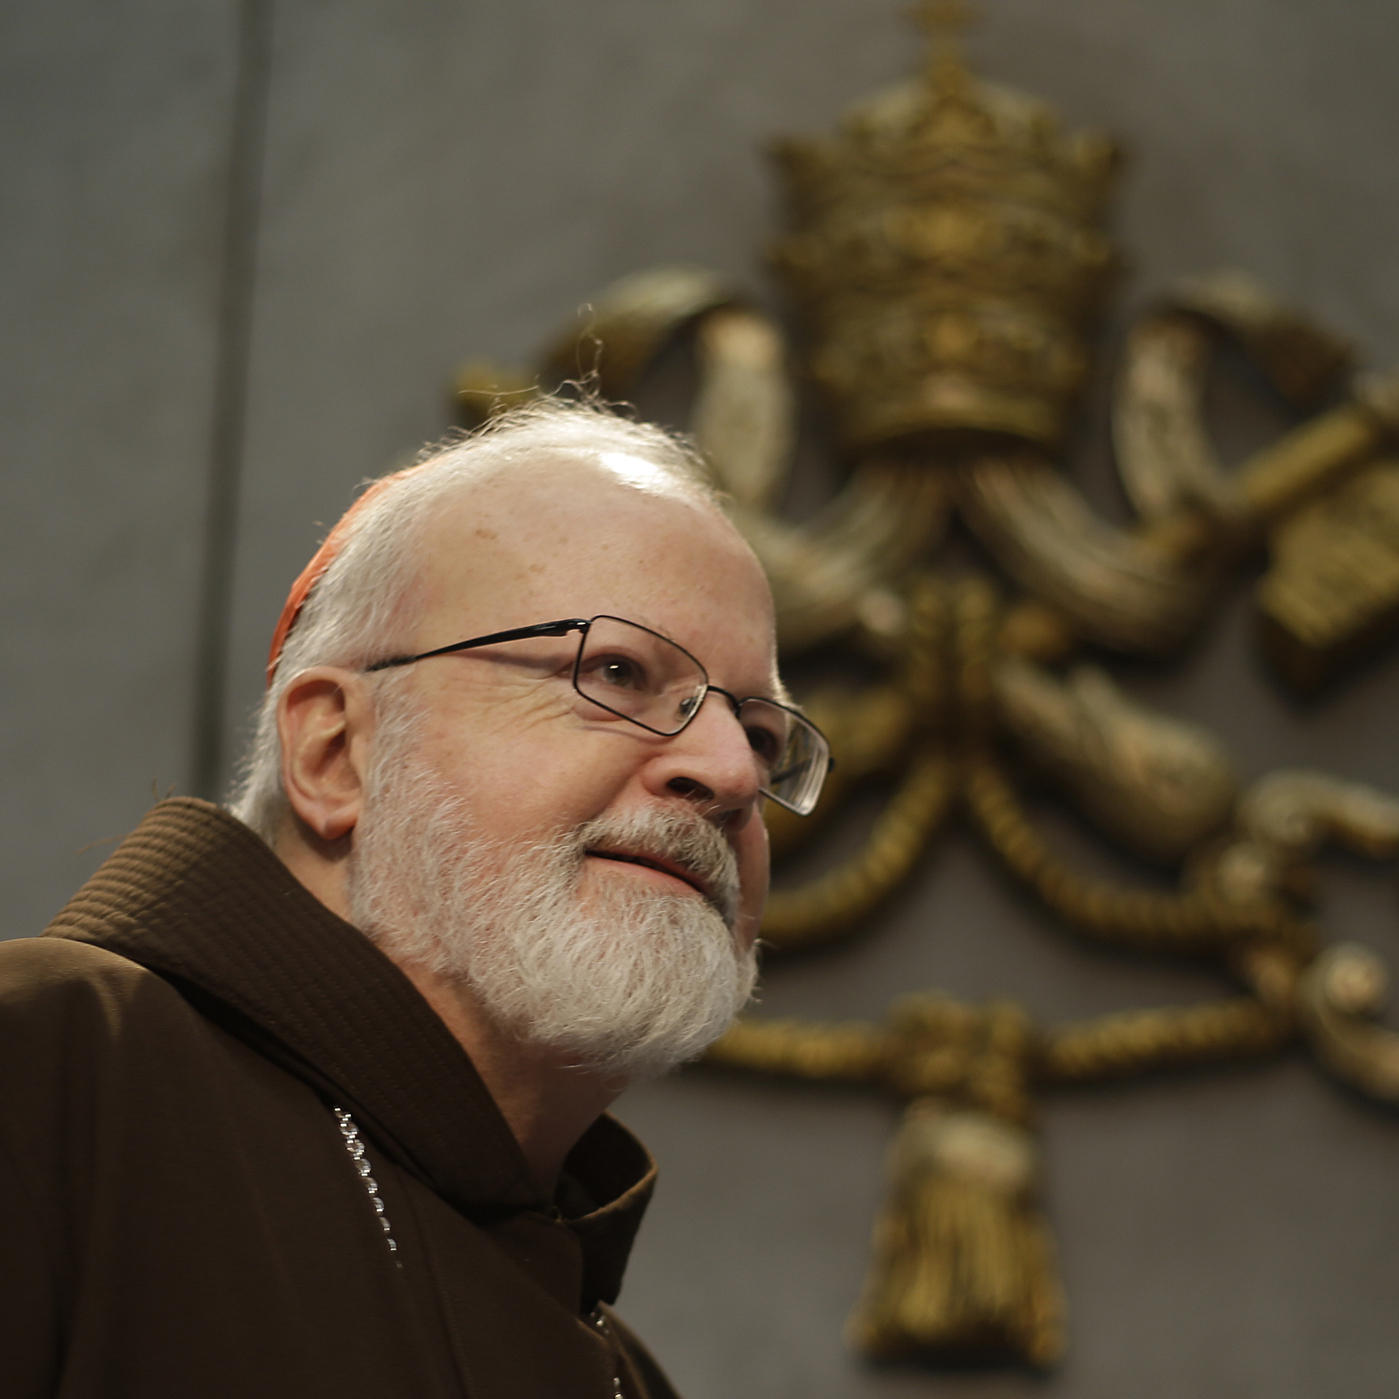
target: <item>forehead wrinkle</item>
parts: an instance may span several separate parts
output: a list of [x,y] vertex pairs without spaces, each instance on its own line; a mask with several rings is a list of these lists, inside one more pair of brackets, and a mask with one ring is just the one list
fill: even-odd
[[[762,568],[733,522],[714,503],[683,492],[662,470],[641,458],[626,458],[640,475],[653,475],[652,490],[640,485],[598,454],[554,453],[524,463],[497,462],[429,519],[422,541],[424,582],[434,617],[430,642],[442,644],[443,613],[460,617],[466,635],[566,616],[619,615],[670,637],[697,657],[707,670],[717,666],[713,637],[688,636],[689,626],[677,625],[697,597],[726,610],[732,634],[746,647],[759,642],[770,658],[776,653],[771,600],[764,579],[762,601],[745,582],[728,605],[713,580],[735,566],[763,580]],[[673,566],[676,532],[712,559],[695,575],[681,579]],[[786,696],[769,658],[758,691],[765,697]]]
[[[669,505],[702,518],[729,523],[718,507],[692,494],[671,472],[647,459],[622,454],[559,450],[523,461],[503,460],[489,464],[484,473],[466,486],[454,503],[469,512],[477,535],[489,534],[493,541],[544,552],[578,543],[578,518],[615,508],[620,512],[631,506],[662,508]],[[602,553],[612,553],[618,544],[603,537],[587,543]],[[626,547],[634,547],[634,541],[622,541]]]

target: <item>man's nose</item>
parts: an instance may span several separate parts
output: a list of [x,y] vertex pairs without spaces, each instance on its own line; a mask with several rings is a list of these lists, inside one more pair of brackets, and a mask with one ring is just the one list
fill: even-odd
[[734,708],[734,701],[727,692],[712,686],[690,723],[679,733],[671,737],[656,753],[648,768],[648,780],[659,794],[680,795],[722,816],[727,822],[754,812],[759,802],[760,766]]

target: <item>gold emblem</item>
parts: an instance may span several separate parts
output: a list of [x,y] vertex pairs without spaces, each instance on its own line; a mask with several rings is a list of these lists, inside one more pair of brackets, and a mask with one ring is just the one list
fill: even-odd
[[[1177,285],[1136,322],[1125,348],[1112,415],[1117,468],[1138,520],[1122,529],[1098,517],[1056,460],[1088,366],[1091,329],[1117,261],[1103,222],[1118,157],[1105,137],[1064,131],[1045,105],[974,79],[948,33],[967,19],[963,4],[920,5],[933,45],[922,75],[853,109],[832,138],[784,141],[776,152],[790,219],[772,254],[809,334],[808,374],[831,409],[849,478],[833,500],[801,527],[774,512],[794,449],[793,379],[784,331],[721,278],[695,267],[636,273],[595,298],[584,348],[570,327],[525,375],[474,363],[457,382],[464,416],[484,417],[494,400],[595,367],[601,393],[625,398],[668,342],[692,333],[698,386],[690,424],[772,579],[784,656],[834,654],[859,659],[802,697],[839,757],[820,807],[808,822],[772,813],[775,851],[814,840],[851,794],[878,780],[890,793],[860,849],[808,882],[773,894],[763,936],[779,950],[857,936],[877,926],[880,904],[915,873],[944,825],[959,815],[1052,919],[1092,942],[1210,959],[1237,989],[1199,1006],[1129,1009],[1085,1023],[1037,1024],[1013,1004],[967,1005],[934,991],[899,1002],[885,1021],[821,1024],[755,1019],[736,1026],[710,1056],[731,1069],[892,1089],[906,1104],[869,1278],[849,1328],[854,1345],[874,1356],[996,1347],[1045,1366],[1064,1346],[1064,1308],[1038,1194],[1032,1099],[1053,1087],[1260,1056],[1302,1038],[1330,1073],[1370,1098],[1399,1105],[1399,1035],[1378,1022],[1387,975],[1371,951],[1329,941],[1308,915],[1314,856],[1328,843],[1385,860],[1399,855],[1399,800],[1322,773],[1281,769],[1243,787],[1222,745],[1205,730],[1134,703],[1087,653],[1166,654],[1194,636],[1251,553],[1270,553],[1256,603],[1279,673],[1307,687],[1380,639],[1399,615],[1399,377],[1350,379],[1349,347],[1235,272]],[[1081,873],[1049,848],[1020,796],[1020,772],[1044,773],[1108,840],[1180,871],[1174,891],[1118,885]],[[1205,390],[1227,342],[1297,411],[1299,426],[1230,471],[1222,468],[1204,419]],[[994,578],[943,565],[938,549],[958,515],[995,561]]]

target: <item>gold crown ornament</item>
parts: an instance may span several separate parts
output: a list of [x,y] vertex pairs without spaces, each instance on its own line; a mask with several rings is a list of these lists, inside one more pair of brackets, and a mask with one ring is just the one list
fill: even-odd
[[774,152],[786,184],[790,231],[774,246],[773,259],[811,330],[811,375],[833,402],[844,446],[855,453],[912,437],[951,430],[1008,434],[1046,447],[1059,444],[1088,368],[1089,331],[1117,261],[1101,222],[1119,156],[1112,141],[1090,132],[1063,134],[1051,108],[1025,95],[975,80],[964,67],[948,29],[966,18],[965,7],[944,2],[921,4],[918,14],[933,35],[925,74],[850,108],[833,138],[782,140]]

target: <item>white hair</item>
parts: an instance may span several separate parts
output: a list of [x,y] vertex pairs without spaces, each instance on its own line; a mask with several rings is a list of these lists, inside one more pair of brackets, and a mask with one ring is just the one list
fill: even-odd
[[[548,455],[589,455],[608,452],[640,457],[657,466],[679,497],[720,510],[720,496],[709,484],[701,457],[685,440],[658,427],[624,418],[597,402],[542,399],[495,417],[480,429],[425,449],[415,464],[352,515],[338,553],[312,589],[286,640],[258,714],[256,728],[228,802],[233,812],[265,840],[272,843],[289,810],[282,782],[278,711],[282,695],[298,674],[316,665],[363,666],[394,652],[411,623],[406,603],[423,562],[415,545],[445,500],[500,469]],[[376,685],[392,683],[381,675]]]

